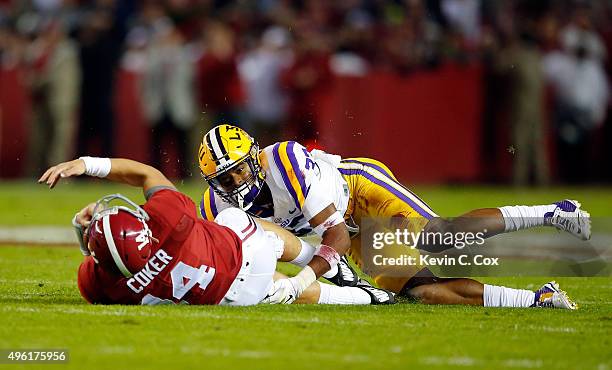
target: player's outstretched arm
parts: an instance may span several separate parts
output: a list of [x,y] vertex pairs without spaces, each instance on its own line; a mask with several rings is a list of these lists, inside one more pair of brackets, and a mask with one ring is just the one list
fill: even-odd
[[109,180],[143,188],[143,193],[153,187],[161,186],[174,187],[171,181],[166,178],[160,171],[148,165],[133,160],[117,158],[103,158],[81,157],[81,158],[66,162],[61,163],[51,167],[39,178],[38,183],[46,183],[51,189],[63,178],[78,176],[85,174],[91,176],[108,178]]

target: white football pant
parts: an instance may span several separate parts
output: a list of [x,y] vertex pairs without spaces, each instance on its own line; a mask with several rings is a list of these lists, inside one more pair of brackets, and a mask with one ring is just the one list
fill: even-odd
[[241,268],[235,280],[222,300],[219,305],[245,306],[259,304],[272,288],[277,259],[283,252],[283,242],[275,233],[267,232],[255,222],[254,218],[237,208],[229,208],[220,212],[215,219],[216,223],[230,228],[243,240],[242,247],[243,260]]

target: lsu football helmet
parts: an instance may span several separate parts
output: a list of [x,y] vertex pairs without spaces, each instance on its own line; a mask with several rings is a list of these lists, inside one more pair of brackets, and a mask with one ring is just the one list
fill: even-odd
[[[265,180],[265,173],[262,169],[259,157],[259,147],[256,141],[241,128],[226,124],[215,127],[205,134],[199,149],[199,165],[203,176],[215,193],[234,206],[244,210],[248,210],[261,190]],[[229,186],[222,180],[232,171],[236,170],[243,163],[249,166],[250,174],[239,184]]]
[[[91,222],[86,233],[88,245],[95,262],[110,271],[118,271],[126,277],[130,277],[143,268],[150,258],[152,251],[153,241],[157,241],[153,236],[147,223],[149,217],[145,210],[121,194],[112,194],[101,198],[95,205]],[[127,203],[130,207],[123,205],[110,206],[110,201],[119,200]]]

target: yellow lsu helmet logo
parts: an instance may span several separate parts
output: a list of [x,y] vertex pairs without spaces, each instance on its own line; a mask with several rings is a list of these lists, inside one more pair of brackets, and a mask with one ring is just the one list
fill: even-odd
[[248,156],[254,143],[254,139],[239,127],[224,124],[215,127],[205,134],[199,148],[199,164],[202,174],[208,179],[240,162]]

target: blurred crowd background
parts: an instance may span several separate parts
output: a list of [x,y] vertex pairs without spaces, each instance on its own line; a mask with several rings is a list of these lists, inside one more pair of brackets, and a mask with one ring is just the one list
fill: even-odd
[[195,157],[201,135],[216,123],[235,123],[252,133],[262,145],[289,139],[348,155],[372,155],[392,164],[402,179],[418,182],[483,182],[545,185],[552,183],[600,183],[612,180],[612,126],[610,110],[610,53],[612,46],[612,1],[526,0],[239,0],[235,1],[209,0],[0,0],[0,177],[37,176],[47,165],[85,154],[105,156],[128,155],[168,170],[173,177],[185,178],[197,173]]

